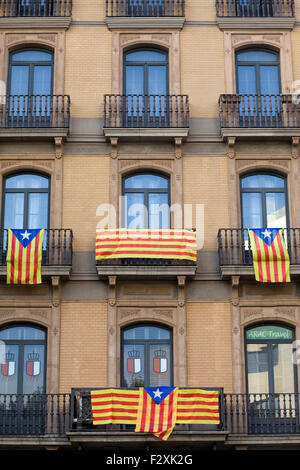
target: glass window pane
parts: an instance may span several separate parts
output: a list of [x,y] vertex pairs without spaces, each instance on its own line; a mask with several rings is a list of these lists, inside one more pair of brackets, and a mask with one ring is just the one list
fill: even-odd
[[151,326],[142,326],[138,327],[135,327],[124,331],[124,339],[127,340],[158,340],[160,339],[164,340],[172,338],[168,329]]
[[[145,93],[144,84],[144,67],[142,66],[126,66],[126,87],[125,94],[129,95],[132,94],[138,94],[142,95]],[[128,110],[132,106],[131,102],[128,102]]]
[[20,229],[24,228],[24,193],[6,193],[5,196],[4,220],[4,228],[9,228]]
[[[0,394],[14,394],[18,393],[18,378],[19,356],[19,345],[10,345],[3,343],[0,347],[1,356],[0,357]],[[0,406],[1,408],[1,401]]]
[[248,50],[246,51],[242,51],[238,53],[237,54],[237,59],[240,63],[240,61],[255,62],[273,62],[278,60],[278,54],[267,51],[260,50]]
[[0,331],[0,340],[45,340],[46,336],[45,331],[37,328],[25,326],[17,326],[15,327],[6,328]]
[[276,344],[272,345],[273,364],[274,384],[274,393],[292,393],[294,390],[294,374],[293,351],[293,346],[290,342],[290,344]]
[[12,66],[11,68],[11,72],[10,85],[9,94],[14,95],[27,95],[28,93],[29,81],[29,67],[27,66]]
[[284,188],[285,186],[285,179],[274,175],[266,174],[256,174],[254,175],[250,175],[243,178],[242,179],[242,188],[262,188],[260,189],[267,188]]
[[279,77],[278,68],[277,66],[273,66],[267,65],[269,66],[260,66],[260,84],[261,94],[274,94],[276,95],[280,93],[279,82]]
[[285,194],[283,193],[267,193],[266,196],[267,221],[267,226],[270,228],[283,228],[287,227],[286,213]]
[[246,335],[246,339],[249,340],[293,340],[293,331],[290,329],[275,325],[263,325],[261,326],[255,327],[247,330]]
[[[253,66],[239,66],[237,71],[238,73],[237,81],[238,87],[238,93],[241,94],[256,94],[257,92],[257,88],[255,71],[255,67]],[[244,106],[247,106],[248,103],[245,103]]]
[[242,193],[242,203],[243,225],[244,228],[263,228],[262,209],[262,199],[260,193]]
[[43,393],[45,388],[44,385],[45,363],[45,349],[44,345],[24,345],[24,358],[23,381],[23,394],[36,393]]
[[15,52],[12,56],[12,60],[13,62],[20,61],[25,62],[23,61],[30,62],[51,61],[52,61],[52,53],[45,51],[31,50],[27,50],[25,51]]
[[139,50],[141,51],[136,51],[128,53],[127,53],[125,58],[126,62],[130,61],[135,62],[165,62],[167,57],[166,54],[161,52],[149,50]]
[[33,93],[35,95],[40,95],[38,94],[45,95],[50,95],[52,91],[51,86],[52,88],[52,66],[35,66],[34,69]]
[[161,176],[150,174],[140,174],[138,175],[134,175],[129,177],[125,179],[125,183],[124,185],[126,189],[168,189],[169,182],[168,178],[161,177]]
[[144,345],[126,345],[126,343],[123,347],[123,378],[124,382],[123,386],[128,387],[139,387],[145,385],[145,375],[144,352]]
[[24,173],[26,174],[22,174],[13,176],[6,179],[6,188],[11,189],[11,188],[16,189],[47,189],[49,186],[49,179],[40,175],[30,174]]
[[170,386],[171,382],[171,348],[170,344],[166,344],[160,343],[159,345],[155,344],[150,344],[150,386]]
[[170,211],[168,198],[168,194],[150,193],[149,196],[149,228],[154,229],[168,229],[170,226]]
[[247,344],[247,359],[248,381],[248,392],[256,394],[269,392],[269,376],[268,351],[267,344]]
[[29,193],[28,210],[28,227],[31,229],[48,228],[48,193]]
[[146,228],[145,225],[147,222],[147,214],[146,216],[147,209],[145,206],[144,197],[144,193],[130,193],[125,195],[124,200],[125,207],[124,208],[124,223],[126,228],[135,229],[139,229]]
[[149,66],[148,69],[148,94],[166,95],[167,91],[167,70],[166,66]]

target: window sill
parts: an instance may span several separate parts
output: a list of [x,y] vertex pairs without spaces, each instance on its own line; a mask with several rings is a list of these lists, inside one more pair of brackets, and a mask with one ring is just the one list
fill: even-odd
[[276,29],[293,30],[296,22],[296,18],[270,17],[269,18],[263,17],[224,17],[217,17],[217,24],[220,30],[240,30],[247,29],[245,30],[254,29]]
[[0,18],[0,29],[43,29],[47,28],[56,29],[62,29],[67,30],[71,23],[71,17],[17,17],[6,17],[4,18]]
[[173,29],[180,30],[184,27],[185,17],[106,17],[106,23],[109,30],[135,29]]

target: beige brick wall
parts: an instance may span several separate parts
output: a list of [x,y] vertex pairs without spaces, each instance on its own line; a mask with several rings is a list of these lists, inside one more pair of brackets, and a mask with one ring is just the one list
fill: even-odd
[[72,156],[64,155],[64,162],[63,208],[63,226],[69,228],[73,229],[74,238],[73,251],[93,251],[95,244],[95,233],[97,224],[100,218],[96,216],[96,211],[99,204],[109,202],[109,158],[105,156]]
[[195,208],[196,204],[204,204],[204,250],[217,250],[217,235],[219,227],[229,227],[229,215],[228,210],[229,206],[228,193],[227,170],[227,157],[208,157],[186,156],[183,160],[183,191],[185,204],[193,204],[193,211],[194,217],[193,226],[196,227],[195,212]]
[[224,72],[224,56],[223,33],[215,27],[190,27],[186,26],[180,34],[181,52],[181,93],[189,95],[190,109],[190,117],[205,117],[210,118],[219,116],[218,103],[219,95],[224,92],[225,83]]
[[195,0],[189,0],[185,2],[185,14],[187,21],[215,21],[216,17],[216,13],[215,2],[214,0],[201,0],[203,1]]
[[231,342],[230,303],[187,303],[187,341],[188,387],[198,386],[203,387],[224,387],[225,392],[232,392],[232,363]]
[[60,393],[67,393],[73,387],[91,387],[95,386],[102,387],[106,387],[107,365],[106,367],[107,347],[107,334],[106,330],[107,318],[107,307],[106,303],[85,303],[75,302],[73,303],[62,303],[61,310],[60,367],[59,375],[60,379],[59,389]]
[[71,97],[71,113],[72,117],[81,117],[92,118],[103,116],[103,103],[104,93],[111,93],[111,34],[106,27],[94,27],[74,26],[69,29],[66,38],[65,81],[65,90]]

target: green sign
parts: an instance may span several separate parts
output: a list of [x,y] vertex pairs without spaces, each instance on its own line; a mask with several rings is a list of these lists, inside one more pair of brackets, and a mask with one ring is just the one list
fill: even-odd
[[291,330],[277,326],[261,326],[248,330],[246,334],[246,339],[251,340],[293,340],[293,334],[292,330]]

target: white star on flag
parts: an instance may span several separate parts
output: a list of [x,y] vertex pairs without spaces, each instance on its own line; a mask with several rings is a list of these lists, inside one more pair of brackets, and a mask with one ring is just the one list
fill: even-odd
[[262,231],[262,235],[265,237],[263,238],[271,238],[271,232],[270,231],[266,229],[263,233]]
[[21,233],[22,237],[23,237],[22,240],[26,239],[29,240],[29,236],[32,234],[26,231],[28,230],[26,228],[25,232]]
[[162,394],[164,393],[160,391],[158,387],[156,391],[153,391],[154,397],[154,398],[158,397],[160,399]]

